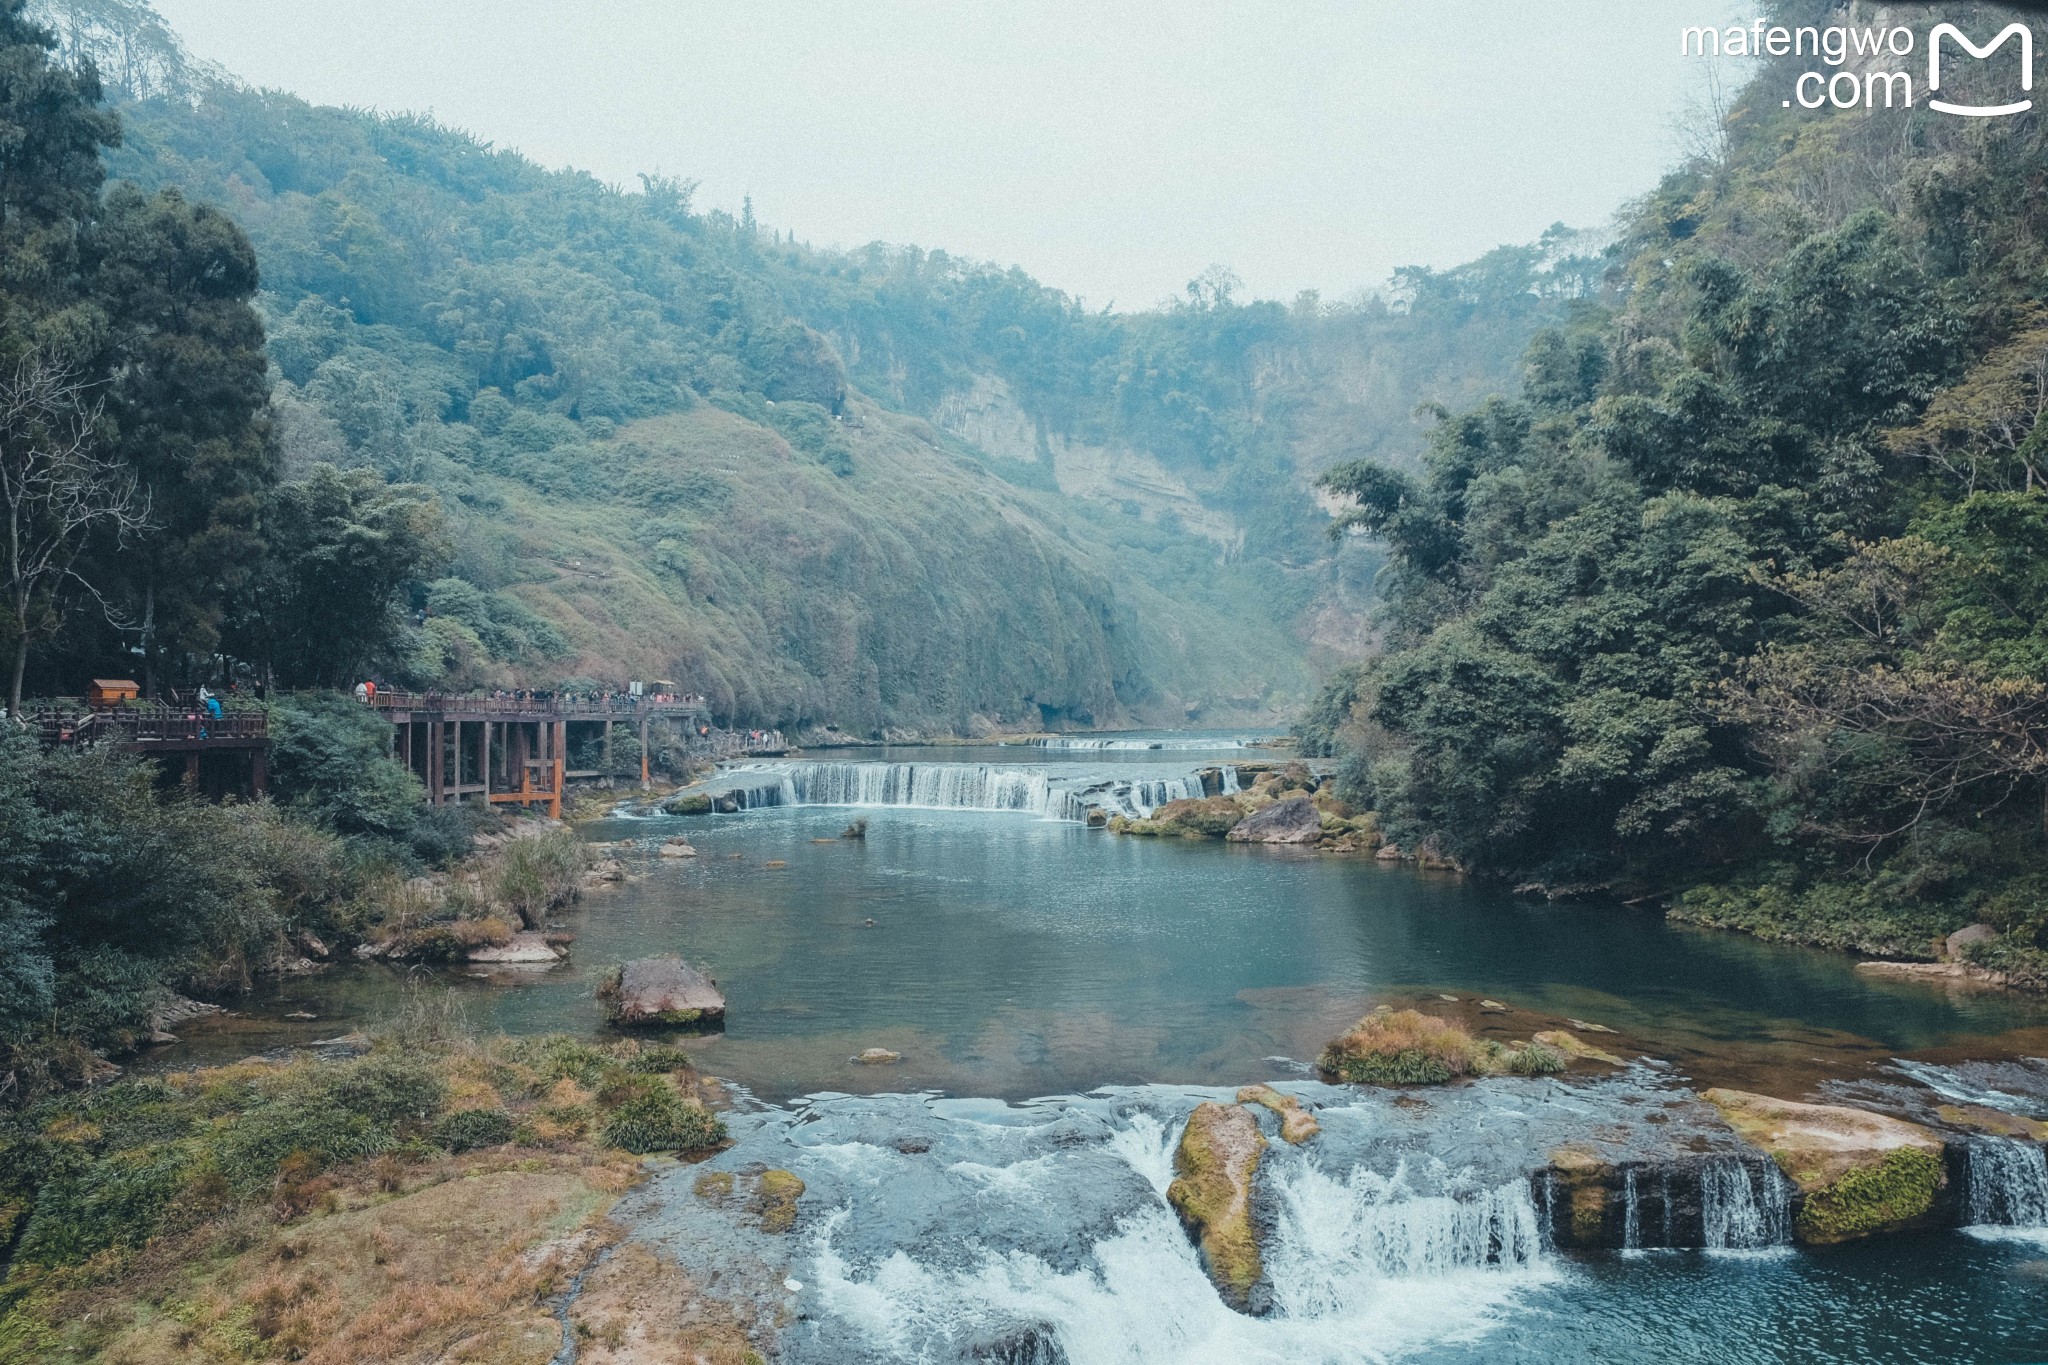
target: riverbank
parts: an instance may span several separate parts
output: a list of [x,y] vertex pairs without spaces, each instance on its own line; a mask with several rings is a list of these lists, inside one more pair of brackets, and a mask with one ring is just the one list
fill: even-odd
[[[418,1362],[714,1363],[1065,1360],[1362,1362],[1362,1343],[1424,1361],[1593,1359],[1581,1338],[1690,1303],[1725,1329],[1767,1275],[1777,1302],[1815,1278],[1831,1303],[1860,1296],[1898,1311],[1872,1315],[1856,1359],[1966,1358],[2034,1343],[2004,1300],[2033,1240],[2048,1242],[2048,1068],[2021,1064],[1902,1065],[1769,1095],[1700,1089],[1595,1020],[1543,1018],[1467,998],[1414,1005],[1511,1051],[1553,1048],[1564,1073],[1391,1086],[1327,1084],[1284,1074],[1252,1087],[1124,1086],[1015,1104],[968,1096],[819,1094],[765,1106],[705,1078],[668,1046],[429,1035],[436,1005],[426,999],[402,1032],[63,1096],[9,1120],[3,1196],[13,1257],[0,1292],[0,1360]],[[691,1120],[651,1143],[633,1111],[653,1097]],[[1818,1346],[1808,1314],[1786,1312],[1778,1346],[1796,1354]],[[1657,1337],[1664,1361],[1723,1337]]]
[[[610,1216],[620,1196],[648,1177],[647,1152],[699,1155],[723,1143],[723,1092],[675,1050],[623,1041],[597,1047],[558,1037],[473,1039],[424,1036],[439,1003],[424,997],[410,1019],[375,1041],[357,1034],[318,1048],[65,1094],[0,1117],[0,1243],[9,1253],[0,1295],[0,1362],[73,1358],[141,1362],[284,1358],[348,1365],[365,1359],[547,1362],[578,1340],[584,1361],[747,1357],[741,1326],[667,1268],[609,1254],[625,1230]],[[630,1307],[639,1297],[667,1298],[668,1310],[642,1320]]]

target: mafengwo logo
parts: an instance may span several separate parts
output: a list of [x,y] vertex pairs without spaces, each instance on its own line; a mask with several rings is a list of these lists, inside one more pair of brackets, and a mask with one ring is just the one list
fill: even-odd
[[[1975,118],[2010,116],[2032,108],[2034,46],[2032,30],[2023,22],[2013,22],[1981,44],[1953,23],[1941,22],[1920,35],[1909,27],[1772,26],[1760,18],[1747,27],[1684,27],[1680,34],[1681,55],[1703,57],[1809,57],[1833,71],[1808,69],[1797,76],[1783,107],[1839,108],[1912,108],[1923,95],[1926,107],[1942,113]],[[1990,83],[2012,98],[1990,103],[1940,99],[1945,74],[1953,86],[1963,60],[1992,62],[2005,72]],[[1916,52],[1925,52],[1924,85],[1915,89]]]

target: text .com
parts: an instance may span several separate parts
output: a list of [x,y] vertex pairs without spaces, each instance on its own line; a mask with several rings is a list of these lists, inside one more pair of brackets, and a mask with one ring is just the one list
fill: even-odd
[[[1830,70],[1808,69],[1797,76],[1783,105],[1809,109],[1912,108],[1921,94],[1931,110],[1966,117],[1992,117],[2017,114],[2030,108],[2033,79],[2033,34],[2027,25],[2016,21],[1981,43],[1952,23],[1936,23],[1923,37],[1908,27],[1781,26],[1758,19],[1747,27],[1683,27],[1680,33],[1680,55],[1700,57],[1811,57]],[[2009,97],[1991,102],[1964,103],[1939,98],[1946,60],[1951,75],[1961,60],[1989,61],[2003,49],[2016,58],[2016,71],[2006,57],[2000,57],[2001,86]],[[1924,52],[1924,62],[1905,63]],[[1921,73],[1924,84],[1916,88],[1915,73]]]

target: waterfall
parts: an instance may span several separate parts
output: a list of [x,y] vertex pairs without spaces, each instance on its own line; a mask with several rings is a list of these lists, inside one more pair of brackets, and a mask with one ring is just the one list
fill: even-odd
[[1972,1139],[1964,1145],[1964,1202],[1968,1224],[1973,1228],[2048,1229],[2048,1156],[2040,1145],[2014,1139],[1986,1137]]
[[1624,1167],[1624,1189],[1623,1252],[1638,1251],[1642,1249],[1640,1215],[1637,1191],[1637,1172],[1634,1166]]
[[1444,1277],[1477,1270],[1530,1268],[1544,1262],[1538,1211],[1527,1179],[1472,1192],[1424,1194],[1411,1189],[1405,1165],[1388,1177],[1360,1167],[1337,1177],[1307,1162],[1274,1175],[1280,1215],[1265,1257],[1276,1311],[1287,1317],[1322,1317],[1340,1313],[1366,1283]]
[[771,771],[777,780],[733,789],[741,809],[780,806],[883,806],[1028,813],[1056,819],[1080,820],[1086,812],[1074,794],[1055,787],[1044,770],[972,764],[907,764],[822,762],[795,764]]
[[1127,737],[1054,737],[1029,740],[1029,746],[1051,750],[1094,752],[1170,750],[1205,751],[1236,750],[1246,748],[1243,740],[1192,736],[1181,736],[1173,738],[1151,739]]
[[1233,765],[1222,765],[1221,770],[1221,793],[1225,795],[1237,794],[1241,791],[1237,768]]
[[1702,1245],[1709,1250],[1750,1250],[1786,1244],[1790,1239],[1790,1187],[1774,1162],[1766,1159],[1752,1165],[1736,1157],[1711,1160],[1701,1171]]

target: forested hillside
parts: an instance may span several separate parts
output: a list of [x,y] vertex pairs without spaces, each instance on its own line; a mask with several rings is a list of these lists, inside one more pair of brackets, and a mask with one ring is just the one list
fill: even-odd
[[[1680,916],[1813,942],[1926,957],[1941,934],[1984,920],[2002,936],[1970,950],[1986,962],[2038,973],[2048,897],[2048,489],[2039,416],[2048,402],[2048,315],[2043,312],[2048,136],[2039,114],[1973,121],[1919,108],[1812,112],[1782,105],[1801,64],[1767,62],[1727,117],[1723,150],[1671,174],[1629,223],[1613,306],[1536,339],[1520,394],[1445,417],[1414,475],[1366,460],[1332,470],[1326,486],[1351,501],[1350,528],[1387,544],[1387,654],[1333,684],[1303,731],[1313,745],[1343,755],[1348,783],[1403,843],[1432,841],[1473,869],[1554,889],[1617,887],[1675,893]],[[1990,6],[1934,15],[1993,33],[2014,16]],[[1783,23],[1831,22],[1825,5],[1775,5]],[[1922,11],[1898,6],[1893,22],[1921,25]]]
[[295,658],[296,681],[325,681],[367,668],[416,685],[660,676],[702,690],[735,722],[938,728],[1252,718],[1298,706],[1319,671],[1361,651],[1376,551],[1328,542],[1310,481],[1333,462],[1365,455],[1413,461],[1417,402],[1468,403],[1506,386],[1526,338],[1588,290],[1599,266],[1564,232],[1449,273],[1405,273],[1385,295],[1344,306],[1240,302],[1226,271],[1209,272],[1179,300],[1146,314],[1101,314],[1023,274],[911,248],[813,249],[776,228],[693,203],[690,182],[650,176],[629,191],[535,164],[429,121],[313,106],[191,64],[146,6],[124,0],[44,4],[69,53],[90,58],[125,95],[114,176],[226,210],[254,244],[273,378],[272,421],[287,480],[326,464],[430,491],[446,522],[445,552],[407,589],[419,618],[374,659],[244,638],[218,642],[236,657]]

